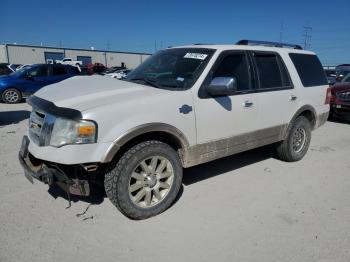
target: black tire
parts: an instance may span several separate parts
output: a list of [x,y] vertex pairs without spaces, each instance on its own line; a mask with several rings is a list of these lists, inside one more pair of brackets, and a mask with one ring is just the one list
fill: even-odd
[[[282,160],[288,162],[293,162],[301,160],[305,155],[308,150],[310,144],[311,138],[311,124],[309,120],[303,116],[299,116],[292,124],[288,131],[286,139],[279,144],[278,144],[276,149],[278,157]],[[298,144],[294,144],[297,138],[296,137],[300,132],[300,130],[305,130],[300,133],[305,132],[305,143],[298,143],[301,145],[297,147]]]
[[[106,193],[111,202],[126,216],[133,219],[145,219],[161,213],[167,209],[175,200],[182,184],[182,166],[177,152],[171,147],[163,142],[150,140],[140,143],[132,147],[118,160],[112,161],[106,171],[104,184]],[[171,163],[173,172],[173,177],[171,185],[164,197],[158,204],[148,207],[141,207],[134,203],[129,192],[129,185],[132,174],[142,160],[156,155],[163,157]]]
[[21,92],[14,88],[10,88],[3,91],[2,96],[2,100],[4,103],[11,104],[19,103],[22,99],[22,95]]

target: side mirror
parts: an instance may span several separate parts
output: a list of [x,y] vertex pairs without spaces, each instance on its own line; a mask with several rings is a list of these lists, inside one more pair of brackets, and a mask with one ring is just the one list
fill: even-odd
[[236,78],[232,77],[215,77],[206,89],[209,94],[213,96],[228,96],[234,94],[237,90],[237,83]]

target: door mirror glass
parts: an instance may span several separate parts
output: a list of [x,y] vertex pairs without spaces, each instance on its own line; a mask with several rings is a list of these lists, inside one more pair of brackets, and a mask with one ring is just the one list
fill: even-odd
[[207,88],[207,91],[210,95],[215,96],[226,96],[233,95],[237,90],[237,82],[235,77],[214,77],[211,82]]

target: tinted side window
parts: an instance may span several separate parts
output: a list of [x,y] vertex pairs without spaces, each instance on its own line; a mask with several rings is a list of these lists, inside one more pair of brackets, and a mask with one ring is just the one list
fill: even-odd
[[57,76],[58,75],[63,75],[67,74],[66,69],[65,67],[58,66],[54,66],[53,69],[53,75]]
[[237,82],[237,90],[240,91],[250,90],[251,88],[249,75],[248,68],[248,64],[247,60],[246,55],[242,53],[243,54],[234,54],[226,56],[220,63],[216,69],[213,74],[213,78],[218,77],[235,77]]
[[327,85],[328,83],[322,66],[319,60],[316,55],[290,53],[289,55],[297,71],[304,86],[305,87],[318,86],[323,85]]
[[259,80],[260,85],[259,86],[260,89],[264,89],[285,88],[292,86],[289,76],[283,63],[277,54],[273,53],[261,52],[263,53],[254,53],[254,57],[257,68],[257,72]]
[[5,65],[0,65],[0,75],[6,75],[12,73],[12,71]]
[[36,67],[31,69],[26,73],[33,77],[44,77],[48,75],[48,67],[44,66],[38,66]]

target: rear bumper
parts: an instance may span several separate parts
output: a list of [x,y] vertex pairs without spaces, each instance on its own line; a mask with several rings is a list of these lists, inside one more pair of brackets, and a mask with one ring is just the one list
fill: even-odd
[[322,113],[317,116],[316,123],[316,128],[320,127],[320,126],[324,125],[327,120],[329,116],[329,111]]
[[350,103],[335,103],[331,105],[331,111],[332,115],[334,115],[338,117],[346,119],[350,119]]

